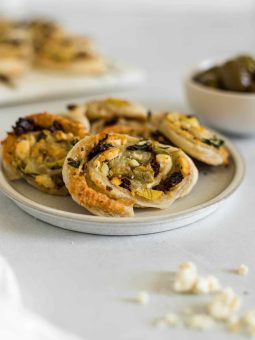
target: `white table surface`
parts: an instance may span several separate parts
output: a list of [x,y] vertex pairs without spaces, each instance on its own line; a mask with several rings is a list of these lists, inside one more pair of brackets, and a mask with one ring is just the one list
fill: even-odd
[[[255,184],[255,162],[254,139],[233,139],[243,154],[247,167],[246,175],[242,186],[223,208],[204,220],[184,228],[159,234],[136,237],[102,237],[65,231],[36,220],[20,210],[9,200],[0,194],[0,251],[9,261],[17,275],[26,304],[32,309],[56,324],[75,333],[85,339],[95,340],[104,339],[110,340],[199,339],[225,339],[228,335],[222,330],[201,333],[180,329],[175,330],[167,329],[160,331],[151,326],[154,319],[169,311],[177,311],[196,298],[171,295],[170,274],[180,261],[189,260],[194,261],[204,273],[213,273],[221,279],[224,285],[233,287],[244,299],[244,306],[255,306],[255,228],[254,220]],[[139,101],[154,109],[173,108],[187,110],[181,84],[182,75],[189,66],[207,57],[221,55],[229,55],[242,51],[250,51],[254,53],[254,13],[193,13],[185,11],[181,13],[165,14],[121,16],[113,14],[106,16],[71,17],[66,21],[77,30],[88,30],[94,34],[107,52],[143,67],[148,71],[148,82],[138,89],[122,94],[122,96]],[[18,107],[0,108],[0,137],[3,137],[6,131],[17,118],[25,114],[42,110],[62,110],[66,102],[71,100],[47,102]],[[148,290],[151,295],[151,301],[146,307],[126,301],[141,290]],[[243,278],[225,271],[237,267],[243,262],[250,267],[250,275]],[[236,339],[240,336],[229,335]]]

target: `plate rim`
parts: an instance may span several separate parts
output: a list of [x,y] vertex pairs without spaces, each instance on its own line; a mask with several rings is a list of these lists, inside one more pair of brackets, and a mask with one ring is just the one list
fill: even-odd
[[44,214],[50,216],[54,215],[56,217],[64,218],[67,220],[75,220],[81,222],[88,223],[88,222],[100,224],[110,223],[114,225],[119,224],[120,220],[125,225],[132,223],[140,224],[149,223],[158,223],[168,218],[174,221],[178,220],[195,213],[208,208],[228,198],[235,192],[242,182],[245,174],[245,165],[243,157],[236,146],[226,137],[222,136],[224,139],[227,147],[230,152],[231,157],[234,163],[235,169],[234,175],[231,181],[227,187],[215,197],[191,208],[187,209],[183,211],[167,213],[161,215],[157,215],[126,217],[111,217],[82,214],[61,210],[43,205],[34,201],[31,199],[24,196],[13,188],[10,184],[4,173],[2,162],[2,157],[0,157],[1,164],[0,173],[0,189],[3,194],[13,201]]

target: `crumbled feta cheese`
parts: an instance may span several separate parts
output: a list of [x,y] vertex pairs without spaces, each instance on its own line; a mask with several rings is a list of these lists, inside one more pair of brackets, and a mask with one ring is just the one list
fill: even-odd
[[163,317],[161,318],[156,320],[155,325],[158,327],[167,327],[165,326],[171,327],[175,327],[180,324],[180,320],[177,314],[173,313],[168,313]]
[[139,292],[137,296],[136,301],[141,304],[146,304],[148,303],[150,298],[148,292],[144,291],[140,291],[142,292]]
[[211,316],[218,320],[226,320],[228,319],[239,309],[241,301],[231,288],[227,288],[213,298],[208,307],[209,313]]
[[192,292],[196,294],[208,294],[210,292],[209,287],[208,281],[206,277],[197,277],[197,278],[192,289]]
[[177,326],[179,324],[179,320],[180,321],[178,316],[174,313],[167,313],[164,317],[165,322],[168,326],[173,327]]
[[132,167],[136,167],[140,165],[140,164],[137,160],[133,159],[130,159],[129,161],[129,165]]
[[209,316],[205,314],[195,314],[190,316],[189,316],[186,321],[186,325],[190,328],[200,330],[212,328],[214,324],[214,320]]
[[230,318],[227,323],[227,329],[231,332],[239,332],[241,329],[241,323],[239,318],[235,316],[234,316]]
[[238,275],[244,276],[248,274],[249,270],[248,266],[247,266],[243,264],[241,264],[237,270]]
[[242,315],[240,319],[242,323],[242,324],[247,325],[255,325],[255,311],[253,310],[251,310],[247,312]]
[[35,182],[39,185],[44,187],[48,189],[50,189],[54,188],[55,185],[53,180],[52,179],[49,175],[43,174],[44,175],[39,175],[35,176]]
[[179,265],[179,269],[176,274],[173,287],[175,292],[187,292],[197,294],[207,294],[215,292],[220,290],[220,285],[219,281],[216,277],[212,276],[203,277],[198,275],[196,266],[191,262],[184,262]]
[[156,155],[156,158],[157,162],[163,165],[164,164],[168,164],[171,160],[170,156],[165,154],[160,154]]
[[207,275],[207,280],[209,288],[209,291],[212,293],[219,291],[221,288],[220,282],[219,282],[218,278],[214,277],[216,276],[209,275],[208,277]]
[[15,154],[19,159],[24,160],[27,158],[28,158],[30,151],[30,144],[28,140],[22,140],[16,144]]
[[247,328],[245,332],[246,332],[247,335],[254,336],[255,334],[255,325],[254,324],[252,325],[248,328]]
[[164,319],[165,318],[159,318],[161,319],[157,319],[154,323],[155,326],[159,328],[161,328],[166,327],[166,323]]
[[220,290],[220,285],[219,281],[216,277],[212,276],[202,277],[198,276],[195,282],[193,287],[192,292],[196,294],[208,294],[216,292]]
[[193,312],[192,308],[188,307],[186,307],[183,311],[182,313],[184,314],[182,315],[189,316],[193,314]]
[[197,269],[195,265],[193,263],[189,262],[184,262],[179,265],[179,271],[176,273],[173,287],[175,292],[190,292],[192,289],[197,278]]
[[105,177],[108,176],[109,172],[109,168],[107,164],[104,162],[103,162],[101,167],[100,170],[100,171]]
[[187,261],[188,262],[183,262],[179,264],[179,270],[182,271],[186,270],[191,271],[197,273],[197,268],[195,264],[191,262]]

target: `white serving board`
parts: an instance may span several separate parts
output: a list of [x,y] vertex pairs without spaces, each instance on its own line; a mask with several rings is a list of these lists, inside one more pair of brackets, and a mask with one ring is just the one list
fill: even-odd
[[0,190],[23,210],[35,217],[46,222],[59,227],[86,233],[109,235],[137,235],[155,233],[170,230],[190,224],[209,215],[221,206],[239,186],[244,175],[244,164],[241,156],[233,144],[228,139],[224,138],[231,155],[231,161],[229,166],[209,167],[198,163],[199,173],[198,183],[189,195],[177,201],[167,209],[163,210],[149,208],[147,209],[135,209],[135,217],[125,217],[123,218],[94,216],[85,209],[77,204],[69,197],[61,197],[45,194],[32,187],[22,180],[11,182],[7,179],[3,171],[0,168]]
[[13,88],[0,83],[0,106],[11,105],[35,101],[57,98],[64,98],[65,96],[80,95],[89,95],[102,93],[105,91],[113,91],[128,89],[142,83],[145,78],[145,73],[138,68],[115,61],[109,61],[107,72],[101,75],[94,76],[78,75],[74,75],[51,71],[31,70],[23,77],[17,80]]

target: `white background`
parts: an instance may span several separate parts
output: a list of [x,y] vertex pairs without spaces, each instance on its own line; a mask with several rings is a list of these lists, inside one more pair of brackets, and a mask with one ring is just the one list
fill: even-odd
[[[174,270],[179,262],[188,259],[196,262],[204,273],[214,273],[227,285],[231,285],[244,297],[245,305],[255,305],[254,207],[255,197],[255,175],[254,139],[233,139],[241,150],[247,164],[247,171],[242,187],[221,211],[198,223],[175,231],[155,235],[136,237],[101,237],[70,232],[55,228],[38,221],[23,213],[7,199],[0,195],[0,252],[7,257],[17,274],[27,305],[58,325],[91,340],[105,339],[110,340],[199,339],[227,339],[225,331],[214,331],[205,334],[180,330],[164,330],[160,333],[151,326],[152,321],[166,312],[181,309],[186,303],[184,297],[172,297],[170,286],[170,272]],[[254,53],[255,13],[252,1],[151,1],[69,1],[65,0],[24,1],[26,7],[22,7],[19,1],[1,0],[1,6],[14,15],[15,7],[19,13],[27,14],[32,13],[42,14],[46,13],[65,21],[73,31],[88,33],[95,37],[106,53],[140,66],[148,72],[147,83],[138,89],[121,95],[137,100],[155,109],[170,108],[188,109],[182,89],[182,78],[189,67],[207,57],[231,55],[242,52]],[[20,115],[43,110],[62,110],[67,100],[0,110],[0,136],[3,137],[6,131]],[[145,308],[125,301],[142,289],[148,290],[152,297],[151,304]],[[247,278],[241,278],[225,271],[241,264],[249,264],[251,273]]]

